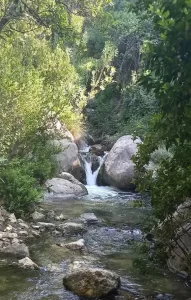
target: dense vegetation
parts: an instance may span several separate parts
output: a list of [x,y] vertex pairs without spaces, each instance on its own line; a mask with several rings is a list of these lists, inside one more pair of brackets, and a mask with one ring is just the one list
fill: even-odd
[[0,123],[0,171],[0,197],[8,209],[19,215],[29,211],[31,204],[38,200],[41,190],[40,185],[54,173],[56,167],[51,158],[58,149],[51,147],[49,141],[52,137],[52,127],[58,118],[73,134],[78,135],[83,127],[82,111],[87,99],[83,77],[75,66],[76,54],[85,53],[84,26],[85,21],[90,22],[110,1],[97,0],[92,2],[86,1],[53,1],[7,0],[0,2],[0,75],[1,79],[0,92],[1,100]]
[[[55,172],[55,163],[49,159],[58,149],[51,147],[48,141],[52,138],[47,130],[56,118],[60,119],[74,135],[78,136],[82,130],[87,130],[96,137],[112,141],[124,134],[139,135],[144,141],[135,160],[139,174],[138,187],[141,191],[150,191],[155,217],[162,222],[171,220],[178,206],[191,196],[191,187],[191,88],[191,0],[157,1],[146,0],[132,1],[128,0],[54,1],[7,0],[0,2],[0,69],[1,81],[0,92],[1,100],[0,123],[0,170],[0,196],[8,209],[19,214],[30,211],[30,204],[39,198],[41,191],[40,185]],[[168,234],[163,235],[164,244],[174,236],[175,228],[169,224]],[[152,161],[156,162],[157,170],[146,166]]]

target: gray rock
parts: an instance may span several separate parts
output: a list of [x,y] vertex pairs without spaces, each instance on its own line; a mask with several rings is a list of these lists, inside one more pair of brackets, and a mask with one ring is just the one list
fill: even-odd
[[127,135],[120,138],[115,144],[109,153],[105,161],[103,169],[103,179],[106,184],[112,185],[119,188],[128,190],[134,187],[132,181],[135,177],[135,166],[131,158],[136,154],[138,147],[137,147],[141,142],[140,137],[133,141],[133,137],[131,135]]
[[187,265],[188,263],[186,253],[189,254],[191,251],[191,223],[187,223],[180,228],[179,229],[176,234],[176,243],[174,243],[174,248],[171,253],[171,255],[167,262],[168,266],[170,271],[175,273],[181,271],[187,270]]
[[40,237],[39,231],[38,233],[36,230],[32,230],[31,233],[34,237]]
[[61,122],[58,118],[54,118],[53,115],[50,122],[50,120],[46,123],[47,131],[51,136],[55,136],[59,138],[62,138],[67,139],[71,141],[74,141],[74,138],[71,132],[68,130],[66,125],[62,123]]
[[[45,184],[47,188],[49,193],[46,193],[45,198],[45,200],[55,200],[55,201],[59,199],[61,200],[65,200],[71,197],[71,196],[78,197],[89,194],[88,193],[86,187],[79,182],[70,174],[66,173],[62,173],[62,176],[64,176],[64,178],[55,178],[48,180]],[[66,178],[68,179],[63,179]]]
[[10,214],[9,217],[9,221],[12,225],[13,224],[17,223],[17,220],[14,214]]
[[24,231],[19,231],[18,234],[20,237],[25,237],[25,238],[29,236],[28,232],[23,230]]
[[63,214],[59,214],[61,215],[55,217],[55,220],[58,221],[62,221],[67,219]]
[[12,232],[13,230],[13,226],[9,224],[4,230],[4,231],[8,232]]
[[18,237],[17,233],[5,232],[0,232],[0,240],[5,239],[13,239]]
[[22,230],[23,229],[28,230],[29,229],[29,225],[25,224],[27,223],[21,222],[20,221],[19,226]]
[[80,234],[81,235],[86,232],[87,232],[87,230],[84,226],[84,225],[78,223],[66,222],[68,223],[60,224],[57,228],[57,230],[62,232],[63,234],[67,235],[71,235],[71,236]]
[[41,221],[45,219],[45,215],[37,211],[36,211],[31,215],[32,219],[36,222]]
[[70,182],[74,184],[79,185],[84,192],[85,193],[87,193],[87,190],[85,186],[78,180],[72,175],[66,172],[62,172],[59,177]]
[[63,243],[58,244],[58,246],[64,247],[70,250],[83,250],[85,247],[85,243],[84,239],[82,239],[78,240],[78,241],[65,244]]
[[94,224],[98,223],[98,220],[94,213],[85,213],[81,215],[80,218],[82,221],[88,224]]
[[14,238],[12,241],[12,244],[19,244],[20,242],[18,238]]
[[52,143],[55,145],[61,147],[61,151],[60,153],[56,155],[56,159],[58,162],[59,166],[59,170],[62,172],[66,172],[70,173],[76,178],[79,180],[82,180],[82,178],[84,175],[84,170],[83,166],[80,161],[79,156],[78,149],[77,145],[73,142],[72,142],[67,139],[63,139],[61,140],[56,140]]
[[104,155],[104,151],[105,151],[103,146],[100,144],[96,144],[92,146],[90,150],[90,152],[91,152],[98,156],[103,156]]
[[111,272],[103,269],[95,268],[88,268],[84,267],[79,269],[75,268],[71,269],[71,271],[67,274],[66,275],[63,280],[64,286],[69,290],[75,294],[81,297],[99,298],[100,297],[105,296],[113,292],[115,292],[119,289],[120,285],[120,277],[114,273]]
[[32,225],[31,227],[36,230],[39,230],[40,228],[40,226],[38,225]]
[[[179,273],[183,271],[187,271],[188,259],[189,255],[191,251],[191,223],[189,222],[191,213],[191,200],[187,198],[187,201],[180,205],[175,213],[174,213],[172,221],[170,226],[174,228],[174,242],[173,240],[169,241],[170,244],[172,249],[173,249],[167,263],[170,271],[175,273]],[[162,225],[161,223],[161,228],[164,227],[164,230],[168,230],[169,226],[168,221],[167,219]]]
[[18,265],[22,268],[24,269],[28,269],[32,270],[39,269],[38,265],[33,262],[29,257],[26,257],[18,261]]
[[1,247],[0,250],[0,254],[12,256],[17,258],[21,258],[28,257],[29,255],[29,250],[27,246],[23,243],[20,244],[16,243],[12,243],[14,244],[10,244],[4,247]]
[[[55,229],[55,224],[51,223],[39,222],[36,224],[41,227],[39,228],[41,228],[52,231]],[[34,226],[33,228],[35,229]]]

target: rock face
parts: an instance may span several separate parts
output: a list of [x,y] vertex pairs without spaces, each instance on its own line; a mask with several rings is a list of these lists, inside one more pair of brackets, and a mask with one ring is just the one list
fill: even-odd
[[46,181],[45,186],[46,186],[48,191],[45,195],[45,200],[54,200],[61,201],[70,199],[89,194],[85,186],[75,179],[71,174],[67,173],[62,173],[62,175],[60,175],[64,178],[54,178]]
[[170,240],[168,246],[171,246],[172,251],[167,262],[169,268],[171,272],[177,273],[186,272],[191,272],[190,265],[191,243],[191,199],[187,199],[187,201],[180,205],[177,209],[173,216],[172,220],[167,220],[163,223],[162,228],[166,231],[170,230],[170,228],[173,228],[174,238]]
[[60,172],[66,172],[70,173],[76,178],[81,181],[83,180],[85,172],[78,155],[79,155],[77,145],[73,142],[67,139],[64,139],[60,140],[54,140],[53,144],[61,148],[61,152],[60,153],[56,155],[56,160],[58,161],[59,167]]
[[127,135],[120,138],[115,144],[109,153],[105,161],[105,163],[103,169],[103,179],[106,184],[112,185],[119,188],[128,190],[134,187],[132,183],[133,178],[135,178],[135,166],[132,160],[132,156],[136,154],[137,150],[137,146],[141,143],[140,137],[133,141],[133,137],[131,135]]
[[71,269],[71,271],[65,276],[63,280],[64,286],[75,294],[81,297],[99,298],[100,297],[106,296],[109,294],[118,290],[120,286],[120,280],[119,276],[114,273],[111,272],[103,269],[95,268],[84,267],[79,269],[75,268]]
[[190,271],[189,268],[189,258],[191,251],[191,223],[187,223],[181,227],[177,232],[176,237],[177,240],[175,245],[174,248],[171,253],[171,257],[168,259],[167,263],[170,271],[176,273],[176,272],[185,271]]

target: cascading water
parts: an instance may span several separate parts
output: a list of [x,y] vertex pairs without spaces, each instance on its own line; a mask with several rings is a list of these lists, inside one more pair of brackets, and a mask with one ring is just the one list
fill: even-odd
[[[88,186],[96,186],[97,180],[98,175],[101,168],[107,155],[107,152],[102,158],[101,156],[97,156],[97,161],[99,165],[98,166],[95,171],[94,167],[93,169],[93,165],[92,158],[90,152],[91,147],[87,145],[84,145],[83,149],[80,150],[82,159],[83,160],[86,174],[86,182]],[[89,153],[90,155],[88,155]]]
[[99,166],[93,173],[92,168],[92,164],[91,160],[89,163],[87,160],[84,160],[85,169],[86,173],[86,179],[87,185],[91,186],[95,186],[96,184],[98,175],[102,165],[103,165],[104,160],[105,156],[103,157],[98,157],[99,165]]

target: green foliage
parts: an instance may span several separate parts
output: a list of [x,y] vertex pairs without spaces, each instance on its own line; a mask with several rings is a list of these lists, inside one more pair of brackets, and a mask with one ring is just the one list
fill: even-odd
[[39,184],[43,184],[46,180],[53,177],[56,173],[58,169],[58,167],[57,163],[55,159],[55,155],[60,152],[60,147],[52,144],[50,139],[51,137],[45,134],[41,134],[41,135],[32,136],[27,140],[25,149],[22,153],[21,160],[23,156],[27,162],[30,163],[31,173],[32,171],[32,176],[36,179]]
[[148,8],[154,19],[154,25],[158,34],[158,42],[154,44],[151,40],[145,44],[146,56],[148,63],[148,68],[145,72],[141,81],[148,89],[153,89],[159,100],[159,103],[162,113],[160,121],[161,122],[160,127],[169,143],[176,143],[177,139],[181,142],[190,140],[191,112],[190,108],[191,100],[190,88],[191,82],[191,36],[189,28],[190,28],[191,12],[189,1],[181,0],[171,2],[167,2],[162,0],[152,4],[151,1],[143,1],[146,5],[151,4]]
[[[98,94],[97,94],[92,106],[93,107],[93,111],[89,113],[88,118],[88,123],[89,129],[93,132],[95,136],[100,137],[106,135],[104,134],[112,135],[116,133],[117,133],[117,116],[114,112],[116,106],[117,98],[117,89],[115,85],[116,84],[111,84],[103,91]],[[116,98],[114,98],[114,95],[116,95]]]
[[121,124],[119,123],[118,127],[118,131],[122,134],[128,133],[133,134],[139,136],[143,138],[148,130],[153,114],[157,111],[157,106],[156,99],[152,91],[149,93],[143,88],[137,85],[136,81],[135,84],[126,87],[123,92],[122,97],[121,120]]
[[[35,203],[39,201],[42,193],[42,189],[41,185],[49,178],[53,177],[57,170],[57,165],[54,159],[54,155],[60,150],[51,144],[47,136],[45,135],[39,135],[30,137],[25,144],[25,149],[20,145],[18,150],[17,158],[13,158],[11,161],[5,160],[0,161],[0,198],[3,202],[7,210],[14,213],[19,216],[22,216],[30,212],[33,208]],[[20,149],[23,151],[20,153]]]
[[33,206],[39,199],[41,191],[37,184],[37,180],[33,176],[31,168],[31,164],[25,161],[21,161],[16,159],[9,162],[11,163],[5,164],[0,166],[1,171],[0,180],[0,197],[6,209],[11,212],[15,212],[17,216],[23,216],[23,214],[29,213],[33,207]]
[[[144,0],[139,2],[139,9],[147,9],[153,21],[157,39],[144,42],[144,69],[139,81],[141,85],[149,91],[153,91],[157,99],[158,113],[154,115],[152,122],[143,144],[141,145],[135,161],[139,173],[138,186],[140,191],[150,191],[154,215],[161,222],[161,226],[156,225],[156,230],[159,241],[159,253],[158,257],[162,257],[166,253],[166,260],[177,243],[177,233],[184,225],[184,219],[180,223],[175,222],[174,218],[174,214],[180,204],[184,203],[186,199],[191,197],[191,163],[190,159],[191,143],[191,92],[190,88],[191,82],[191,36],[190,32],[191,10],[191,5],[190,1],[179,0],[175,1],[167,1],[163,0],[157,1]],[[146,167],[153,158],[157,163],[155,170]],[[159,155],[161,144],[164,145],[165,154]],[[190,215],[186,221],[190,223]],[[190,267],[190,261],[188,258],[188,264]]]
[[[88,119],[88,125],[96,136],[105,135],[114,135],[119,136],[125,134],[136,134],[144,137],[148,129],[149,123],[153,115],[157,110],[157,104],[153,91],[148,92],[137,84],[136,78],[141,66],[141,46],[144,40],[149,39],[153,39],[154,35],[152,22],[152,18],[147,18],[149,13],[145,10],[138,14],[131,10],[131,5],[129,1],[114,1],[113,6],[109,6],[105,9],[105,13],[97,16],[91,24],[87,28],[86,34],[87,42],[87,53],[90,57],[89,60],[85,59],[90,72],[86,79],[90,99],[94,96],[94,87],[97,94],[95,98],[95,113],[92,113]],[[115,53],[104,65],[103,54],[103,50],[108,45],[114,45]],[[108,70],[113,67],[114,72],[110,73],[109,80],[107,75],[108,71],[102,73],[104,66],[108,66]],[[104,80],[95,82],[99,77],[101,73]],[[103,87],[106,91],[99,91]],[[110,86],[112,86],[112,93],[110,93]],[[88,74],[86,68],[86,77]],[[96,74],[95,79],[94,81],[94,74]]]
[[151,248],[151,244],[149,242],[145,241],[141,243],[135,242],[136,250],[134,250],[138,253],[139,257],[133,260],[133,266],[138,270],[140,274],[145,275],[153,274],[153,273],[157,274],[161,274],[163,272],[165,264],[166,259],[166,255],[164,253],[163,248],[162,246],[158,244],[153,248]]
[[121,92],[119,88],[116,84],[112,84],[106,88],[103,92],[99,93],[95,98],[93,106],[94,110],[90,114],[88,118],[90,129],[96,136],[107,135],[111,135],[116,134],[117,137],[128,134],[133,134],[139,136],[143,138],[147,131],[153,115],[157,109],[156,100],[152,92],[150,94],[144,89],[136,84],[129,86]]
[[49,43],[45,39],[39,40],[31,35],[25,35],[25,38],[16,35],[13,43],[8,43],[0,50],[0,64],[1,84],[0,88],[2,109],[0,115],[0,133],[1,141],[0,152],[4,153],[11,150],[15,142],[23,140],[28,135],[38,129],[45,126],[48,121],[53,115],[59,117],[68,127],[74,131],[79,128],[82,120],[81,111],[85,102],[82,92],[79,92],[78,77],[73,66],[70,64],[70,60],[65,51],[58,47],[52,52]]
[[[190,115],[190,106],[191,102],[190,91],[190,80],[191,36],[188,32],[187,22],[191,15],[191,10],[188,1],[174,1],[172,4],[162,0],[148,7],[154,19],[154,23],[156,30],[159,34],[159,39],[158,43],[147,42],[147,47],[146,58],[149,63],[149,69],[141,76],[141,83],[147,88],[153,90],[158,100],[159,112],[153,120],[153,124],[148,134],[144,144],[140,146],[140,150],[137,161],[137,166],[143,180],[142,189],[150,187],[151,191],[153,204],[156,209],[157,216],[162,220],[166,218],[168,214],[173,214],[179,204],[185,200],[185,198],[190,196],[189,182],[190,180],[190,159],[189,155],[190,143],[190,126],[191,122]],[[152,172],[146,171],[144,166],[148,163],[153,152],[159,147],[162,142],[167,148],[172,147],[174,152],[173,157],[167,157],[162,160],[160,167],[157,171],[157,176],[153,178]],[[148,6],[148,1],[143,2]]]

